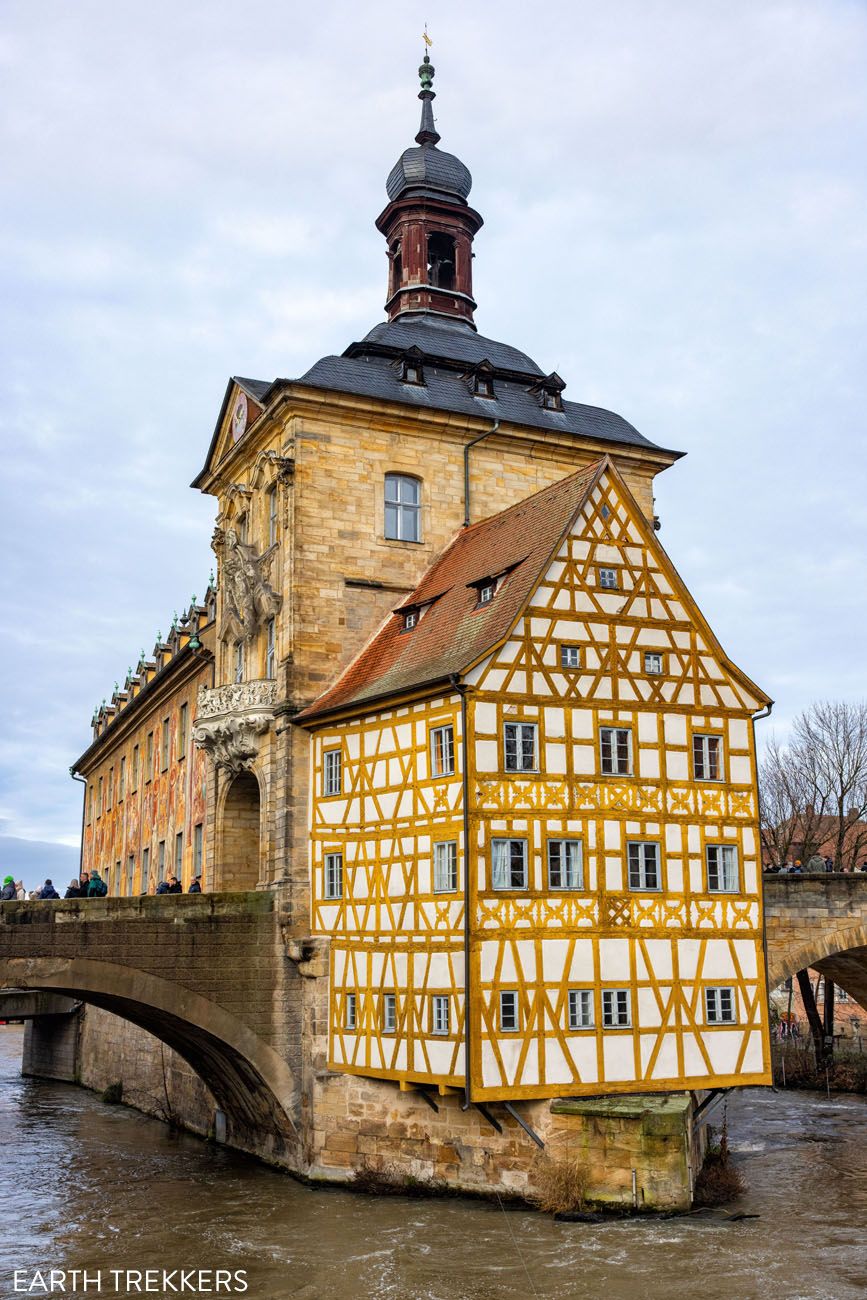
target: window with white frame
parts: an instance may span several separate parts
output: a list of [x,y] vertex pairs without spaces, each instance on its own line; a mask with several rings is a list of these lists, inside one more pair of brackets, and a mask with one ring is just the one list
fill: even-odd
[[627,855],[629,888],[635,890],[657,890],[661,889],[660,868],[660,846],[654,842],[627,842]]
[[273,679],[276,675],[276,620],[272,618],[268,620],[267,627],[266,655],[265,674],[266,678]]
[[568,1022],[570,1030],[579,1030],[593,1027],[593,991],[589,989],[569,989],[568,994]]
[[500,992],[499,999],[499,1028],[501,1032],[516,1032],[520,1030],[518,992],[514,990],[505,990]]
[[327,853],[324,859],[324,899],[340,899],[343,895],[343,853]]
[[433,866],[433,884],[434,892],[454,892],[457,888],[457,841],[435,842],[433,848],[434,855]]
[[738,859],[736,847],[729,845],[720,845],[712,844],[706,846],[707,884],[708,891],[726,893],[737,892],[739,887]]
[[582,841],[571,839],[550,839],[547,845],[548,869],[548,880],[549,888],[559,890],[565,889],[576,890],[583,888],[582,855]]
[[504,723],[504,758],[506,771],[537,771],[537,725],[533,723]]
[[580,646],[572,644],[561,644],[560,649],[560,664],[561,668],[570,670],[580,669]]
[[385,537],[389,540],[416,542],[421,541],[421,480],[408,475],[391,473],[385,476]]
[[433,995],[431,999],[431,1034],[447,1036],[450,1031],[450,995]]
[[631,1024],[630,994],[628,989],[604,989],[602,995],[603,1027],[608,1028],[628,1028]]
[[354,1031],[357,1027],[357,995],[354,993],[349,993],[345,995],[344,1010],[344,1028],[349,1031]]
[[342,790],[342,753],[340,749],[324,750],[323,757],[323,796],[339,795]]
[[731,987],[707,987],[705,991],[705,1000],[706,1022],[710,1024],[732,1024],[736,1022],[735,1007],[735,990]]
[[716,735],[693,733],[693,761],[694,779],[699,780],[716,781],[722,779],[722,738]]
[[600,750],[601,772],[605,775],[622,775],[631,774],[632,762],[631,730],[627,728],[603,727],[600,730]]
[[419,617],[419,612],[417,608],[406,610],[403,616],[403,630],[408,631],[413,629],[417,625]]
[[433,777],[454,775],[454,730],[452,724],[432,728],[430,734],[431,769]]
[[478,604],[483,605],[489,603],[493,600],[496,590],[496,581],[490,580],[478,585]]
[[646,651],[644,654],[644,672],[650,675],[660,675],[663,671],[663,656],[661,652],[655,651]]
[[395,993],[385,993],[382,997],[382,1032],[387,1033],[393,1033],[396,1031],[397,1019],[397,1001]]
[[492,888],[496,890],[527,889],[527,841],[523,839],[493,839],[492,844]]
[[268,505],[268,542],[269,546],[274,544],[277,540],[278,518],[277,493],[277,488],[275,483],[269,490],[267,495]]
[[617,569],[612,567],[599,567],[598,572],[598,576],[599,586],[604,589],[618,589],[618,576]]
[[244,678],[244,646],[242,641],[237,641],[234,645],[233,668],[233,677],[234,683],[239,684],[243,682]]

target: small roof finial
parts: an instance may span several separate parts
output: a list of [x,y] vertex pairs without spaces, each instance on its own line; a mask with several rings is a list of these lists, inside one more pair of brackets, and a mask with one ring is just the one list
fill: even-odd
[[[421,86],[419,97],[422,101],[422,111],[420,128],[415,138],[418,144],[430,143],[435,145],[441,138],[435,127],[432,109],[432,101],[435,97],[435,93],[432,88],[435,71],[426,48],[422,63],[419,68],[419,74]],[[426,47],[432,46],[432,39],[428,36],[426,23],[423,38]]]

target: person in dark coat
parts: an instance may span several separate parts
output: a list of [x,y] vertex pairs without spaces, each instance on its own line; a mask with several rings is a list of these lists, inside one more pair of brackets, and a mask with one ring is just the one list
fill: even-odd
[[16,891],[14,879],[11,875],[7,875],[4,879],[2,887],[0,890],[0,901],[14,900],[16,897]]
[[182,885],[177,876],[173,875],[169,877],[168,888],[168,892],[174,894],[183,892]]
[[[202,892],[201,883],[201,876],[196,876],[191,883],[188,890],[188,893],[193,894]],[[867,869],[867,865],[866,864],[864,869]]]
[[81,882],[79,878],[73,878],[65,892],[64,897],[66,899],[83,897],[82,896]]
[[160,880],[156,887],[156,895],[163,895],[169,893],[169,884],[167,880]]
[[54,887],[51,879],[46,879],[46,880],[42,888],[40,896],[42,900],[55,900],[61,897]]
[[87,897],[101,897],[106,895],[108,891],[106,883],[102,879],[98,871],[94,869],[90,874],[87,889]]

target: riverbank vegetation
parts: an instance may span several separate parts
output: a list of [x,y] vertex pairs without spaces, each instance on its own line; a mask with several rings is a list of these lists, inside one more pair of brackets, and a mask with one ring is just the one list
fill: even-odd
[[773,1073],[775,1086],[785,1088],[867,1094],[867,1053],[837,1048],[833,1060],[826,1065],[817,1063],[811,1040],[791,1040],[773,1045]]
[[724,1112],[723,1122],[718,1142],[713,1141],[713,1134],[709,1132],[709,1145],[702,1168],[696,1180],[694,1191],[694,1203],[696,1207],[717,1207],[727,1204],[745,1192],[747,1185],[739,1169],[732,1163],[728,1146],[727,1113]]

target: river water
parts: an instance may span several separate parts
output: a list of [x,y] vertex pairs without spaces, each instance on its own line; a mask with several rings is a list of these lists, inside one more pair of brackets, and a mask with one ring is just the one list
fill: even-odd
[[733,1209],[760,1216],[731,1223],[720,1214],[568,1225],[529,1211],[508,1211],[468,1199],[440,1200],[378,1199],[335,1190],[312,1190],[253,1161],[188,1135],[172,1135],[162,1124],[69,1085],[23,1080],[19,1074],[22,1030],[0,1026],[0,1297],[13,1299],[13,1269],[34,1270],[86,1268],[90,1270],[180,1268],[246,1270],[248,1300],[575,1300],[754,1300],[865,1300],[867,1288],[867,1098],[759,1091],[742,1093],[729,1102],[729,1141],[750,1188]]

